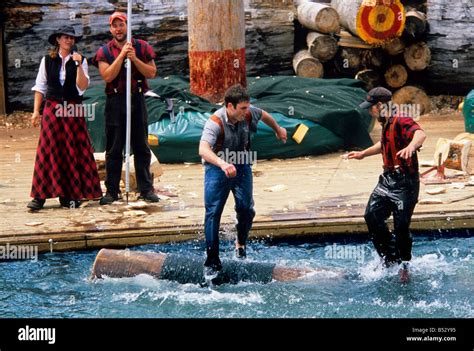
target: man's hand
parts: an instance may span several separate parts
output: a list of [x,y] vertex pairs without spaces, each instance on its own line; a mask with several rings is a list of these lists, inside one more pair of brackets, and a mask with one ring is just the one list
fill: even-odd
[[275,134],[277,138],[278,139],[283,141],[283,143],[286,143],[287,141],[287,133],[286,129],[282,127],[278,127],[278,131]]
[[33,127],[37,127],[39,124],[41,117],[39,112],[35,111],[35,113],[34,111],[31,118],[31,122]]
[[363,152],[357,151],[352,151],[347,154],[347,158],[350,159],[354,159],[361,160],[365,157]]
[[124,59],[128,57],[128,55],[132,50],[134,53],[134,49],[132,44],[130,43],[132,42],[127,42],[122,48],[121,52],[120,53],[121,58]]
[[127,56],[127,58],[131,60],[131,62],[135,62],[137,58],[136,53],[134,48],[132,46],[132,49],[128,51]]
[[231,164],[225,162],[220,166],[222,170],[226,175],[227,178],[232,178],[236,176],[237,174],[237,172],[235,166]]
[[401,150],[397,153],[397,157],[399,157],[403,159],[407,159],[412,157],[413,154],[416,150],[414,146],[408,145],[407,147]]

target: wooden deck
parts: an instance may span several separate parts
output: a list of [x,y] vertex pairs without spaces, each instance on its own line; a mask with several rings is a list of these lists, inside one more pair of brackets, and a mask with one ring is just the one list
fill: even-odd
[[[204,206],[203,201],[203,167],[199,164],[182,164],[164,165],[164,174],[154,186],[177,196],[163,199],[160,203],[148,205],[143,216],[127,216],[125,204],[106,206],[99,206],[98,202],[90,202],[78,209],[61,209],[57,200],[48,200],[44,210],[33,214],[27,211],[38,133],[37,129],[8,129],[2,128],[0,134],[0,245],[12,244],[38,245],[39,251],[49,251],[52,244],[53,251],[92,249],[104,247],[118,247],[194,239],[203,239]],[[319,236],[324,234],[365,233],[366,227],[363,218],[366,203],[381,171],[381,157],[377,156],[360,161],[341,159],[341,153],[322,156],[283,160],[259,161],[254,170],[254,196],[257,212],[251,237],[273,237]],[[433,196],[424,192],[428,186],[421,185],[420,199],[434,197],[443,200],[443,204],[433,205],[417,205],[411,229],[420,230],[474,228],[474,197],[474,187],[456,189],[447,184],[447,193]],[[432,159],[436,141],[440,137],[452,138],[464,130],[463,119],[460,113],[436,114],[421,117],[420,123],[428,134],[428,141],[419,156],[420,161]],[[231,195],[222,218],[224,236],[232,239],[234,221],[233,200]],[[265,190],[276,185],[284,185],[284,190],[272,192]],[[373,135],[374,140],[380,136],[380,127],[376,126]]]

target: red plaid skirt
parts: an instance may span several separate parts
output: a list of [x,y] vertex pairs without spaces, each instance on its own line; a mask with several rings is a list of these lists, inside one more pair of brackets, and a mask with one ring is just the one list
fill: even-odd
[[94,199],[102,196],[100,182],[85,119],[77,116],[71,117],[60,117],[56,116],[58,102],[46,100],[41,123],[40,135],[37,150],[32,184],[31,197],[42,199],[60,197],[71,200]]

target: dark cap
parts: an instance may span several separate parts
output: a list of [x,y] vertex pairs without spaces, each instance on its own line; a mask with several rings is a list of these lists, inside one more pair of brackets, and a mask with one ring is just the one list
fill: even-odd
[[391,100],[392,98],[392,94],[388,89],[381,87],[376,87],[369,91],[365,101],[360,104],[359,107],[363,109],[366,109],[378,103],[379,102],[387,102]]
[[75,37],[75,42],[77,42],[83,37],[81,36],[77,36],[73,27],[71,26],[65,25],[67,26],[62,26],[52,34],[49,36],[48,41],[51,45],[55,46],[57,44],[56,39],[58,36],[62,35],[66,35]]

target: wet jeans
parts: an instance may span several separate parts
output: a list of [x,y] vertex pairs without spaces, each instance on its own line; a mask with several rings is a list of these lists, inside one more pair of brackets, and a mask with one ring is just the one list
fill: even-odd
[[221,263],[219,257],[219,232],[221,216],[230,191],[232,191],[235,201],[235,210],[237,214],[237,222],[236,226],[238,243],[242,245],[246,244],[248,234],[252,226],[253,220],[255,215],[253,197],[253,187],[252,170],[250,165],[235,165],[238,174],[233,178],[227,178],[224,172],[219,167],[206,163],[205,168],[204,190],[205,204],[205,233],[207,258],[205,262],[205,266],[210,266],[216,269],[221,269]]
[[[406,175],[402,173],[394,172],[384,172],[380,177],[378,183],[369,200],[364,217],[368,227],[369,233],[375,248],[378,253],[385,261],[387,265],[411,260],[412,242],[412,237],[409,228],[413,211],[418,200],[419,190],[419,175]],[[391,233],[386,222],[393,213],[394,232]]]

